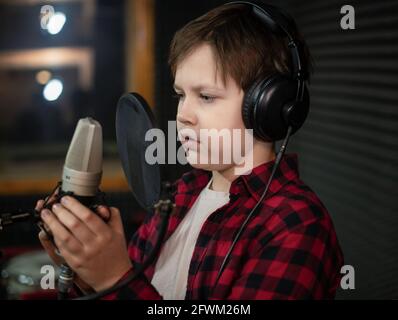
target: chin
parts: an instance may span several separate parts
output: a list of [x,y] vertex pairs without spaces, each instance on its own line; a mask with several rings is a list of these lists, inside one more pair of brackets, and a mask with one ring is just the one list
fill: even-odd
[[190,150],[186,158],[188,163],[194,168],[196,169],[200,169],[208,171],[223,171],[234,167],[236,165],[232,163],[227,164],[219,163],[200,163],[198,159],[199,159],[199,155],[197,152]]

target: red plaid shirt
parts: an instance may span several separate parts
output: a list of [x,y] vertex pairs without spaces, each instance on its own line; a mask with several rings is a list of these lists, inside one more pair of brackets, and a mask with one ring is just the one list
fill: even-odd
[[[269,190],[256,215],[252,217],[235,246],[215,289],[211,292],[223,260],[228,251],[238,229],[261,196],[272,169],[273,161],[261,165],[253,169],[249,175],[241,175],[233,181],[230,187],[230,202],[213,212],[204,223],[199,234],[190,264],[185,299],[334,299],[336,289],[340,282],[340,269],[343,263],[343,257],[331,219],[326,209],[314,192],[299,179],[297,154],[288,154],[283,157]],[[165,242],[176,229],[211,177],[211,172],[197,169],[193,169],[176,182],[175,202],[177,211],[170,218]],[[156,215],[147,215],[144,221],[132,238],[129,248],[129,253],[135,267],[143,263],[154,246],[159,229],[160,217]],[[156,259],[143,274],[132,281],[130,285],[119,292],[108,296],[107,299],[163,299],[151,282],[156,264]]]

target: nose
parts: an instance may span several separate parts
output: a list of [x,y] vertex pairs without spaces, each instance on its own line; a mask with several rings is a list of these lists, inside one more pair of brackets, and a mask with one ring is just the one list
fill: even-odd
[[177,122],[179,122],[186,126],[193,126],[197,124],[197,117],[195,112],[193,103],[186,97],[184,99],[179,102],[177,113]]

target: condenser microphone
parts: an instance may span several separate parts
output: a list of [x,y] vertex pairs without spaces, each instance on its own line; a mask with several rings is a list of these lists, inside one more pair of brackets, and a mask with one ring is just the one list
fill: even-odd
[[[94,210],[98,202],[99,187],[102,175],[102,160],[103,155],[102,138],[102,129],[100,124],[93,119],[88,117],[79,120],[67,153],[63,170],[61,187],[57,196],[57,201],[65,195],[70,195],[77,199],[84,205]],[[61,300],[67,299],[69,290],[73,285],[74,271],[65,263],[61,265],[58,283],[58,298]],[[42,223],[38,225],[46,232],[47,232]]]
[[84,204],[91,205],[92,199],[96,197],[98,193],[99,186],[101,182],[102,175],[103,147],[102,128],[98,121],[88,117],[79,120],[67,153],[63,169],[61,190],[60,194],[71,194]]
[[[46,207],[51,209],[52,204],[59,201],[60,198],[65,195],[70,195],[74,197],[84,205],[93,209],[98,205],[105,202],[103,193],[99,191],[99,186],[101,182],[102,174],[103,150],[102,128],[98,121],[88,117],[79,120],[69,147],[65,160],[62,176],[62,180],[56,189],[59,189],[54,201],[45,204]],[[34,210],[17,210],[16,212],[0,214],[0,231],[7,226],[20,222],[28,221],[33,218],[41,228],[42,224],[38,212]]]
[[[44,208],[51,208],[52,204],[59,201],[64,195],[69,195],[75,198],[84,205],[95,211],[97,205],[103,203],[103,195],[99,190],[102,174],[103,147],[102,144],[102,129],[100,124],[93,119],[88,117],[79,120],[70,144],[63,169],[62,178],[62,182],[58,185],[56,189],[60,186],[58,193],[54,195],[55,200],[49,202],[45,201]],[[0,216],[0,231],[7,225],[10,225],[18,221],[28,220],[33,217],[39,227],[52,239],[52,235],[41,220],[39,212],[35,211],[24,213],[18,212],[13,214],[9,213]],[[73,284],[74,272],[65,262],[61,267],[58,282],[58,295],[59,299],[66,299],[69,291]]]

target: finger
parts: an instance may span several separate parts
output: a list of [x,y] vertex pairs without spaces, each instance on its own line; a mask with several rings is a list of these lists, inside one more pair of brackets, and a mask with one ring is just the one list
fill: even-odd
[[43,223],[40,224],[40,228],[46,235],[48,238],[48,234],[51,234],[51,231],[46,223],[42,220],[41,222]]
[[50,204],[54,202],[55,200],[56,202],[58,198],[56,197],[58,196],[60,187],[56,187],[58,188],[50,195],[46,197],[44,201],[46,204]]
[[35,207],[35,210],[40,211],[42,209],[44,202],[44,200],[38,200]]
[[61,250],[65,250],[72,253],[76,253],[82,251],[82,244],[65,228],[55,215],[49,209],[44,209],[41,213],[41,217],[45,223],[46,223],[54,237],[55,245]]
[[111,217],[109,221],[108,222],[108,226],[112,227],[110,228],[112,229],[120,234],[122,234],[124,235],[123,223],[121,217],[119,209],[118,209],[114,207],[110,207],[111,213]]
[[103,220],[107,222],[110,218],[111,216],[111,212],[109,208],[105,206],[101,205],[97,207],[96,212]]
[[42,243],[46,243],[45,244],[46,249],[48,246],[47,242],[51,242],[49,238],[44,230],[41,230],[38,235],[39,239]]
[[72,197],[64,196],[61,200],[62,205],[83,222],[95,235],[100,236],[108,232],[108,228],[102,219],[93,212],[88,208],[79,202],[79,201]]
[[61,256],[59,256],[56,252],[56,248],[52,242],[47,236],[47,235],[44,231],[40,231],[39,235],[38,236],[41,243],[43,247],[55,264],[60,265],[64,262],[64,261]]
[[84,245],[85,243],[89,243],[94,239],[95,235],[85,224],[61,204],[57,203],[52,206],[52,210],[59,220],[76,238],[78,240]]

